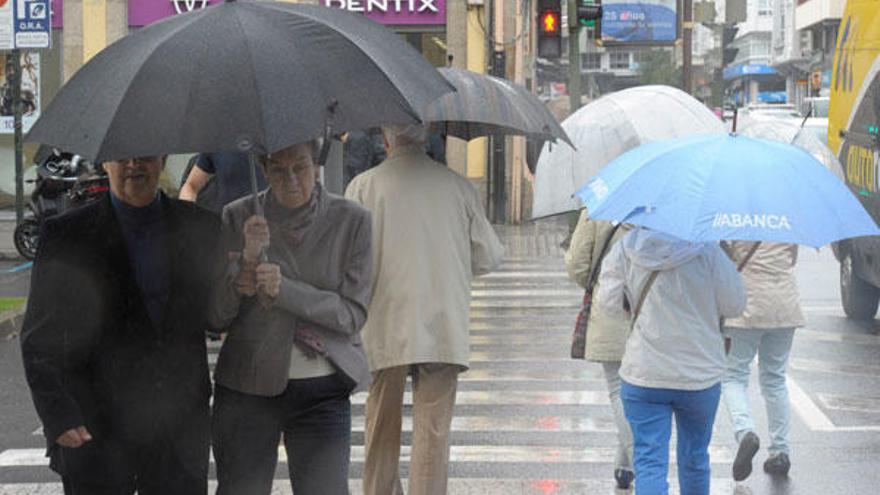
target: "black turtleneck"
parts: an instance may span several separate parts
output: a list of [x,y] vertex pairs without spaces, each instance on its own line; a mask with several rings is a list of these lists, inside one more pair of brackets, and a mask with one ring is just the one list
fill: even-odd
[[126,245],[131,268],[150,318],[156,326],[161,324],[165,307],[168,297],[170,281],[170,272],[164,234],[162,227],[162,194],[157,194],[156,199],[149,205],[141,208],[128,205],[111,193],[111,199]]

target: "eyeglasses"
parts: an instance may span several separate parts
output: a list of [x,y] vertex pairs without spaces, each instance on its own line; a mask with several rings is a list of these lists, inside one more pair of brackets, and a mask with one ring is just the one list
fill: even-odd
[[148,165],[157,163],[161,161],[161,156],[143,156],[131,158],[112,160],[120,164],[125,164],[131,161],[137,165]]
[[300,177],[307,176],[309,172],[311,172],[313,168],[312,164],[308,162],[300,162],[289,166],[279,162],[270,162],[266,170],[267,175],[278,177],[285,177],[292,173]]

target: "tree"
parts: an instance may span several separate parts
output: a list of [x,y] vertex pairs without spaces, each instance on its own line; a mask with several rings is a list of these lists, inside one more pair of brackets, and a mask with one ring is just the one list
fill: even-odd
[[681,87],[681,72],[676,66],[673,61],[672,54],[665,50],[658,50],[654,51],[646,51],[641,53],[641,60],[638,65],[638,71],[640,79],[640,83],[645,85],[652,84],[658,84],[676,87]]

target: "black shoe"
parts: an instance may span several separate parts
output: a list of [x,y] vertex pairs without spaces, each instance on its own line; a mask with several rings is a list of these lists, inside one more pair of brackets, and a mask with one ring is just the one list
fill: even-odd
[[789,456],[785,453],[780,453],[768,457],[764,464],[764,471],[770,475],[787,476],[791,466]]
[[750,431],[745,434],[740,442],[733,465],[732,471],[734,481],[743,481],[752,473],[752,462],[753,458],[759,449],[760,444],[759,437],[753,432]]
[[617,484],[617,488],[626,490],[630,488],[634,479],[634,472],[630,470],[622,469],[614,469],[614,477]]

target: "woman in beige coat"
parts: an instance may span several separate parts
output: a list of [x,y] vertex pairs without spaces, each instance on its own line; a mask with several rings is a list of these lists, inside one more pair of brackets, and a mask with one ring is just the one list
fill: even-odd
[[[593,300],[586,337],[585,357],[589,361],[602,364],[608,388],[611,403],[618,432],[618,447],[615,462],[614,476],[619,488],[627,489],[634,479],[632,461],[632,434],[624,414],[620,396],[621,385],[619,371],[630,323],[627,319],[605,315],[599,309],[598,301]],[[582,210],[568,250],[565,255],[565,265],[571,279],[585,290],[589,282],[590,274],[601,266],[603,247],[607,244],[606,254],[611,248],[630,228],[624,227],[615,230],[610,222],[589,219],[586,210]],[[598,293],[598,282],[593,291],[593,297]],[[613,234],[611,242],[606,241]]]
[[758,244],[751,242],[732,242],[727,244],[727,250],[737,267],[746,261],[741,271],[747,294],[747,307],[742,316],[725,322],[725,334],[731,341],[727,361],[727,368],[722,383],[723,396],[729,412],[739,446],[733,465],[733,476],[738,482],[748,477],[752,469],[752,460],[760,444],[749,408],[747,391],[751,364],[757,354],[759,358],[760,384],[767,411],[770,439],[769,456],[764,465],[764,471],[770,474],[786,475],[790,469],[789,450],[789,419],[790,415],[785,372],[793,340],[794,329],[804,324],[794,272],[798,249],[796,245],[767,243]]

